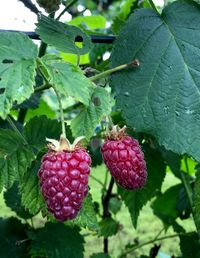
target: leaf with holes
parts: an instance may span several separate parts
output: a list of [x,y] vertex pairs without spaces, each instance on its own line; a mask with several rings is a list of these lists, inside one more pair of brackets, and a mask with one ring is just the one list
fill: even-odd
[[86,136],[86,139],[90,140],[90,138],[93,134],[96,127],[101,121],[104,116],[108,115],[111,111],[111,98],[109,93],[106,89],[98,87],[97,87],[92,95],[92,97],[90,103],[88,107],[83,107],[83,108],[79,114],[72,120],[71,125],[72,132],[75,137],[82,136]]
[[[139,215],[140,212],[142,208],[161,188],[165,175],[166,166],[163,159],[162,158],[161,154],[156,150],[152,148],[151,149],[148,145],[144,145],[146,146],[143,146],[147,168],[148,176],[146,185],[142,189],[134,191],[128,191],[121,188],[119,188],[119,193],[129,210],[131,216],[132,222],[135,228],[137,227],[137,222]],[[156,164],[155,162],[156,159]]]
[[35,44],[25,35],[21,33],[7,32],[0,32],[0,117],[5,119],[11,108],[14,103],[15,102],[19,104],[30,97],[34,90],[33,86],[34,84],[35,70],[36,64],[35,60],[37,56],[37,48]]
[[50,83],[54,85],[54,86],[60,94],[62,94],[67,97],[70,96],[74,97],[77,100],[81,102],[86,105],[90,104],[89,103],[94,86],[90,80],[84,76],[83,71],[78,67],[70,63],[64,62],[60,60],[53,60],[54,56],[52,56],[52,57],[48,55],[43,58],[44,64],[46,67],[48,71],[50,79]]
[[16,179],[21,179],[34,158],[35,158],[33,152],[28,147],[16,133],[10,130],[6,129],[0,129],[0,191],[4,185],[6,188],[10,188],[13,184]]
[[114,67],[124,63],[128,63],[136,58],[140,61],[140,66],[113,74],[111,81],[111,85],[115,92],[118,107],[122,109],[123,115],[128,125],[140,131],[152,134],[157,138],[160,144],[173,151],[180,154],[186,153],[194,157],[195,159],[200,160],[200,138],[199,134],[200,128],[200,60],[197,56],[200,56],[200,6],[193,1],[180,0],[173,3],[164,8],[161,16],[149,9],[136,9],[130,16],[115,43],[112,55],[112,64]]
[[[55,20],[49,17],[46,17],[42,14],[38,21],[37,26],[36,33],[39,34],[41,39],[46,43],[52,45],[58,49],[59,51],[81,55],[89,52],[92,46],[91,40],[90,37],[79,28],[75,26],[69,25]],[[75,43],[76,39],[82,40],[82,47],[78,47]]]

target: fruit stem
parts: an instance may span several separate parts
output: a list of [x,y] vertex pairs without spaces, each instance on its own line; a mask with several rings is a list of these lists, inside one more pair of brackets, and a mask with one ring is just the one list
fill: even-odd
[[154,11],[160,16],[160,14],[155,5],[153,1],[154,0],[149,0],[149,3]]
[[126,69],[127,68],[136,67],[140,65],[138,60],[136,59],[127,64],[120,65],[111,69],[105,71],[94,76],[88,78],[92,81],[95,81],[101,78],[103,78],[115,72]]
[[62,132],[63,137],[67,138],[66,137],[65,124],[64,118],[64,114],[62,105],[61,98],[58,92],[54,86],[53,88],[57,97],[58,103],[59,103],[60,115],[61,120]]
[[153,239],[143,243],[136,246],[134,246],[123,252],[124,253],[120,255],[119,258],[125,257],[128,254],[142,247],[153,243],[159,241],[172,238],[181,236],[182,235],[187,235],[192,233],[194,232],[185,232],[187,233],[182,233],[174,234],[166,236],[161,237],[159,238]]
[[57,20],[59,20],[69,8],[73,6],[78,0],[72,0],[64,9],[58,16],[56,19]]
[[[107,192],[104,198],[102,198],[103,212],[103,216],[101,217],[105,218],[109,218],[110,216],[109,207],[109,203],[112,193],[112,189],[114,184],[114,180],[111,176],[111,178]],[[104,253],[108,254],[108,239],[106,236],[103,241],[104,243]]]

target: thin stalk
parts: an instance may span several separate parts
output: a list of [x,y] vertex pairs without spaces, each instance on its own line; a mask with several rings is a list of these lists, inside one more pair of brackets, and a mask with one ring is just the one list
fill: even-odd
[[135,67],[139,66],[139,61],[137,60],[135,60],[131,62],[130,63],[121,65],[111,69],[105,71],[94,76],[88,78],[92,81],[95,81],[101,78],[103,78],[115,72],[126,69],[127,68]]
[[97,182],[104,188],[104,184],[98,179],[92,175],[90,173],[90,178],[91,178]]
[[155,241],[165,229],[166,228],[162,228],[157,234],[154,239]]
[[160,16],[160,14],[155,5],[153,1],[154,0],[149,0],[149,3],[154,11]]
[[77,66],[79,66],[80,62],[80,54],[77,54]]
[[62,135],[66,138],[65,124],[64,115],[63,109],[62,105],[61,98],[58,92],[55,88],[54,86],[53,88],[57,97],[58,103],[59,103],[60,115],[61,121],[62,131]]
[[51,88],[52,86],[53,85],[47,83],[45,84],[35,88],[34,91],[35,93],[38,92]]
[[133,247],[127,250],[122,254],[121,253],[120,258],[123,257],[128,254],[142,247],[153,243],[159,241],[172,238],[181,236],[182,235],[187,235],[192,233],[193,232],[189,232],[185,233],[182,233],[170,235],[158,238],[151,240],[148,241]]
[[56,19],[57,20],[58,20],[62,17],[60,16],[63,16],[66,11],[78,1],[79,0],[74,0],[70,2],[63,10],[58,16]]
[[25,145],[28,145],[27,141],[25,139],[18,129],[15,125],[12,120],[8,115],[7,118],[6,118],[8,122],[13,129],[17,134],[23,141]]
[[193,207],[193,194],[191,186],[189,181],[187,177],[188,174],[189,176],[189,169],[187,161],[187,157],[185,155],[184,160],[186,168],[186,170],[187,174],[186,174],[182,172],[181,171],[181,176],[182,182],[183,184],[188,198],[191,208]]

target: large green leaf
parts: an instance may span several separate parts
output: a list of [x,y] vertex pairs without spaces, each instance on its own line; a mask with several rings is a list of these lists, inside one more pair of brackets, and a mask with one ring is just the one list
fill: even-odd
[[177,204],[178,196],[182,187],[181,183],[177,185],[173,186],[168,189],[162,194],[157,196],[157,197],[153,203],[152,202],[152,207],[155,214],[156,215],[161,219],[162,219],[164,223],[171,224],[178,217]]
[[96,215],[94,208],[94,205],[92,201],[92,197],[90,192],[84,201],[83,206],[78,215],[74,220],[70,222],[66,222],[66,226],[67,224],[78,225],[76,226],[87,228],[93,231],[98,231],[99,229],[99,227]]
[[59,139],[61,132],[61,125],[57,120],[53,120],[49,119],[45,116],[41,116],[39,117],[35,117],[30,120],[26,125],[24,128],[24,134],[26,139],[30,146],[31,146],[37,149],[38,151],[46,146],[47,144],[46,138],[55,139]]
[[15,180],[17,179],[21,179],[30,165],[33,159],[35,158],[32,151],[30,149],[22,140],[16,133],[11,130],[5,129],[0,129],[0,190],[2,190],[3,184],[6,188],[10,188]]
[[111,111],[111,100],[110,95],[107,90],[103,88],[97,87],[94,91],[90,103],[88,107],[83,107],[83,108],[79,114],[72,120],[71,125],[72,132],[75,137],[80,136],[85,136],[87,140],[88,139],[92,136],[96,127],[101,121],[104,116],[108,115]]
[[4,219],[0,218],[0,233],[1,231],[0,238],[0,253],[1,253],[0,257],[3,258],[14,258],[12,257],[20,258],[24,258],[28,256],[24,255],[27,253],[27,241],[22,242],[18,244],[17,245],[17,241],[27,239],[27,236],[25,232],[25,225],[22,224],[18,219],[14,218]]
[[5,118],[10,111],[12,106],[15,101],[19,104],[30,97],[34,90],[33,86],[34,84],[35,68],[36,64],[35,59],[37,56],[37,48],[35,44],[25,35],[21,33],[7,32],[0,32],[0,90],[0,117]]
[[161,16],[149,9],[142,9],[134,11],[130,16],[115,43],[112,55],[112,65],[115,66],[125,63],[127,63],[136,58],[140,61],[140,67],[131,69],[113,74],[111,84],[116,94],[117,102],[118,107],[122,109],[123,115],[128,125],[139,131],[150,133],[156,137],[160,144],[173,151],[180,154],[187,153],[200,161],[200,139],[199,135],[200,127],[200,71],[199,67],[200,63],[199,55],[200,57],[200,6],[192,1],[179,0],[165,7]]
[[180,238],[180,247],[182,254],[182,258],[199,258],[200,256],[200,245],[197,233],[195,232],[192,233],[187,235],[181,235]]
[[78,67],[70,63],[65,62],[60,60],[52,60],[50,56],[43,58],[44,62],[49,73],[50,79],[50,83],[54,85],[54,86],[60,94],[62,94],[65,96],[72,96],[72,97],[86,105],[88,105],[91,94],[94,87],[92,83],[89,79],[85,77],[82,70]]
[[31,166],[24,175],[21,181],[20,185],[20,189],[22,205],[33,215],[37,214],[40,210],[40,209],[44,207],[44,201],[42,196],[41,195],[39,187],[39,179],[37,175],[38,171],[40,167],[40,158],[41,160],[40,154],[38,158],[38,159],[34,161],[33,162]]
[[47,222],[44,228],[40,229],[38,233],[33,237],[32,244],[32,249],[36,254],[37,250],[39,254],[43,249],[46,254],[45,258],[46,257],[51,258],[83,258],[83,253],[84,249],[83,245],[84,241],[77,228],[71,228],[62,223],[53,223]]
[[193,210],[195,223],[198,231],[199,236],[200,238],[200,170],[197,172],[196,179],[194,187],[194,196],[193,194],[194,201],[194,205]]
[[[58,49],[59,51],[76,54],[84,54],[90,51],[92,45],[90,37],[79,28],[75,26],[69,25],[55,20],[49,17],[45,17],[44,15],[41,15],[38,22],[36,32],[37,33],[39,34],[41,39],[46,43],[52,45]],[[75,43],[76,38],[81,38],[83,41],[82,47],[78,47]]]
[[132,220],[132,222],[135,228],[137,226],[137,222],[140,211],[145,204],[154,196],[155,196],[156,192],[161,189],[161,187],[165,174],[166,165],[165,165],[160,153],[154,149],[150,148],[147,144],[144,148],[145,159],[147,164],[147,170],[148,174],[147,181],[146,185],[141,190],[129,191],[119,188],[119,192],[121,196],[129,210]]

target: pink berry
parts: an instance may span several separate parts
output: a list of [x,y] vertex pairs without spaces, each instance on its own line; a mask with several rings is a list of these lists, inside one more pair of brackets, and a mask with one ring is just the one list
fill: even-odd
[[104,143],[101,149],[103,159],[105,163],[111,174],[118,184],[124,188],[130,190],[138,189],[144,186],[146,182],[147,176],[146,163],[144,159],[144,155],[139,144],[137,140],[131,137],[126,135],[123,128],[119,130],[115,128],[111,132],[107,139]]
[[65,146],[56,151],[51,149],[52,145],[51,144],[49,151],[43,156],[41,166],[38,172],[39,179],[40,183],[40,188],[48,209],[54,216],[58,220],[63,221],[73,219],[76,217],[82,206],[84,198],[86,197],[88,190],[88,178],[90,171],[91,158],[85,149],[81,147],[72,147],[75,149],[70,149]]

